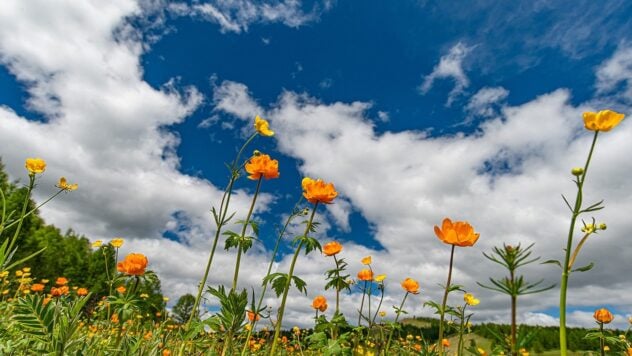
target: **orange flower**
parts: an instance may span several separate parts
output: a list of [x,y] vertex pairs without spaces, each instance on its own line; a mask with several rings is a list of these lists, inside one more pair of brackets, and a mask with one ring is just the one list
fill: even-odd
[[361,259],[361,263],[365,265],[370,265],[372,262],[372,258],[371,256],[367,256]]
[[444,338],[443,340],[442,338],[442,343],[443,347],[450,347],[450,343],[448,339]]
[[58,288],[56,287],[52,287],[50,292],[52,296],[58,297],[64,295],[68,294],[69,290],[68,286],[63,286]]
[[330,204],[336,198],[338,194],[334,187],[333,183],[326,183],[321,179],[314,180],[306,176],[302,181],[303,196],[312,204],[321,203]]
[[117,264],[117,270],[122,273],[139,276],[144,274],[148,263],[147,257],[142,254],[136,253],[129,253],[123,261]]
[[406,290],[408,292],[414,294],[418,294],[419,292],[419,283],[415,280],[411,278],[406,278],[401,284],[402,288]]
[[46,168],[46,163],[43,159],[39,158],[27,158],[25,161],[25,168],[29,171],[29,175],[33,175],[44,172]]
[[126,291],[126,287],[122,285],[116,288],[116,290],[120,293],[124,293]]
[[337,254],[341,252],[342,248],[341,244],[335,241],[333,241],[328,243],[323,246],[323,253],[327,256],[332,256]]
[[64,277],[58,277],[56,280],[56,284],[62,286],[67,284],[68,282],[68,280]]
[[76,292],[78,296],[84,296],[88,294],[88,290],[85,288],[78,288]]
[[322,312],[325,312],[328,306],[327,301],[325,297],[321,295],[318,295],[318,296],[314,298],[312,304],[312,308],[317,309]]
[[168,349],[164,349],[162,352],[162,356],[171,356],[171,351]]
[[248,320],[252,322],[253,321],[259,321],[260,319],[260,315],[252,311],[247,311],[247,316]]
[[593,315],[595,320],[599,323],[607,324],[611,322],[614,318],[610,311],[606,308],[602,308],[595,311],[594,315]]
[[246,162],[245,169],[247,173],[249,173],[248,179],[257,180],[261,178],[262,176],[266,179],[273,179],[279,177],[278,162],[279,161],[271,159],[269,155],[264,154],[260,154],[251,158],[247,164]]
[[597,131],[602,131],[606,132],[609,131],[620,123],[624,119],[625,115],[620,113],[615,112],[610,110],[605,110],[597,112],[587,112],[583,113],[583,118],[586,130]]
[[462,247],[471,246],[475,244],[481,234],[475,233],[473,228],[467,221],[457,221],[453,223],[449,218],[445,218],[443,221],[441,230],[437,225],[434,228],[435,233],[439,239],[445,243]]
[[373,279],[373,272],[369,269],[363,269],[359,271],[357,275],[357,278],[362,281],[372,281]]
[[45,287],[44,284],[36,283],[31,286],[31,291],[36,292],[41,292],[43,291]]
[[119,321],[119,319],[118,314],[113,314],[110,319],[112,323],[118,323]]

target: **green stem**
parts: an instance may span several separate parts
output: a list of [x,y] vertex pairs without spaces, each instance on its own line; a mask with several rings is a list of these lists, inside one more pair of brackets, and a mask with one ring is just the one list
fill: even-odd
[[385,350],[385,355],[389,355],[388,354],[392,338],[394,332],[395,326],[397,323],[403,307],[407,297],[410,294],[407,291],[398,310],[396,314],[396,317],[393,326],[389,335],[388,341]]
[[459,337],[457,349],[458,349],[458,355],[463,355],[463,336],[465,324],[465,312],[467,305],[466,303],[461,310],[460,323]]
[[375,312],[372,320],[372,324],[375,324],[375,320],[380,310],[384,297],[384,286],[382,285],[379,287],[378,288],[380,289],[381,293],[380,301],[377,308]]
[[241,256],[243,249],[242,245],[250,219],[254,210],[255,205],[260,188],[263,177],[263,175],[261,175],[258,180],[255,192],[253,197],[252,202],[245,221],[243,222],[243,226],[237,248],[238,250],[235,268],[232,289],[234,291],[236,290],[237,286],[238,277],[240,264]]
[[339,264],[335,254],[333,255],[336,266],[336,282],[337,280],[336,287],[336,305],[335,314],[338,314],[339,312],[339,303],[340,289],[339,282],[338,284],[340,277]]
[[560,288],[560,350],[561,356],[567,356],[567,344],[566,321],[566,305],[568,281],[570,270],[569,265],[571,254],[572,242],[576,220],[580,213],[583,194],[582,189],[597,139],[599,131],[595,131],[590,150],[585,164],[583,173],[577,182],[577,193],[568,234],[567,241],[564,264],[562,264],[562,274]]
[[[297,247],[295,253],[291,262],[290,268],[285,285],[281,304],[278,311],[278,315],[275,328],[275,332],[271,349],[269,355],[275,355],[276,350],[281,329],[283,316],[286,302],[290,287],[290,285],[294,270],[297,259],[304,242],[302,239]],[[303,237],[306,238],[311,227],[314,216],[318,205],[318,201],[314,205],[313,210],[306,227]]]
[[[517,356],[518,352],[517,347],[517,340],[516,336],[517,332],[517,296],[515,293],[518,292],[514,290],[514,292],[511,296],[511,356]],[[516,286],[515,279],[515,271],[512,269],[510,269],[510,278],[512,286]]]
[[437,343],[439,351],[439,355],[443,355],[443,343],[442,343],[444,332],[444,322],[446,305],[451,283],[451,279],[453,266],[453,260],[455,248],[455,245],[452,245],[450,258],[449,269],[448,277],[442,302],[440,313],[440,319],[439,330],[438,343]]
[[361,304],[359,312],[358,321],[358,326],[361,326],[361,322],[363,307],[366,293],[367,289],[367,281],[364,281],[363,295],[362,294]]
[[[27,189],[27,192],[25,196],[19,220],[17,220],[18,225],[9,245],[8,250],[7,248],[6,253],[10,255],[12,251],[12,247],[13,247],[17,239],[23,223],[28,205],[30,197],[31,192],[33,188],[35,180],[35,175],[29,175],[29,185]],[[12,226],[14,222],[5,228]]]
[[600,335],[599,340],[600,338],[600,354],[601,356],[605,356],[605,353],[604,346],[605,348],[604,335],[603,327],[604,323],[603,322],[599,322],[600,331]]
[[[367,303],[368,308],[368,312],[367,317],[368,326],[370,329],[372,325],[371,322],[371,317],[370,319],[371,313],[371,296],[372,292],[373,280],[371,280],[369,285]],[[370,266],[369,267],[371,270],[371,275],[373,275],[373,272]]]

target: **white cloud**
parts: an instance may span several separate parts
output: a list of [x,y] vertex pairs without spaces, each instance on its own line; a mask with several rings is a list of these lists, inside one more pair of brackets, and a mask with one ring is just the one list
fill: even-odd
[[495,116],[497,112],[496,106],[500,103],[505,100],[509,93],[509,91],[501,87],[484,87],[478,91],[475,95],[471,97],[465,108],[465,111],[472,115],[489,118]]
[[459,42],[453,46],[447,54],[441,57],[439,63],[434,67],[432,72],[424,77],[424,80],[419,89],[422,94],[426,94],[432,87],[435,80],[439,79],[450,78],[454,80],[455,84],[449,95],[445,106],[450,106],[457,96],[461,94],[465,88],[469,86],[469,80],[463,69],[463,61],[472,49],[461,42]]
[[308,12],[303,11],[303,3],[299,0],[292,0],[270,1],[262,3],[248,0],[214,0],[212,1],[187,5],[182,3],[170,4],[170,10],[175,14],[181,16],[198,16],[208,21],[219,24],[222,32],[232,32],[239,33],[247,31],[250,25],[254,23],[273,23],[278,22],[290,27],[296,28],[310,22],[318,20],[321,11],[328,10],[326,5],[322,10],[317,6]]
[[214,88],[213,95],[213,99],[215,110],[219,110],[228,112],[242,120],[252,120],[257,115],[262,113],[263,109],[252,98],[247,88],[244,84],[231,81],[223,81],[220,85]]
[[614,92],[628,103],[632,103],[632,48],[626,44],[622,44],[617,50],[613,56],[603,62],[598,68],[596,73],[597,79],[596,88],[598,94],[606,94]]

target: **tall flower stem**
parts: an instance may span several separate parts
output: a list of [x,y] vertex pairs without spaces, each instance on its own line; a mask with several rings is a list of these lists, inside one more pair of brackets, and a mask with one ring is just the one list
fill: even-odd
[[[272,268],[281,242],[286,230],[293,218],[301,214],[296,210],[302,201],[302,196],[294,207],[291,213],[287,219],[277,238],[272,254],[270,261],[264,281],[267,281],[267,277],[271,274]],[[261,294],[257,303],[256,308],[253,312],[257,313],[254,319],[250,324],[251,326],[248,332],[244,346],[241,355],[244,356],[246,355],[248,345],[252,336],[252,333],[255,328],[257,320],[257,317],[267,290],[268,283],[264,282]]]
[[[19,220],[17,220],[18,225],[15,231],[8,248],[6,251],[7,254],[10,254],[15,243],[21,230],[22,225],[25,217],[26,216],[26,212],[32,189],[33,189],[35,180],[35,175],[29,175],[29,183],[23,204],[22,209]],[[10,227],[13,223],[7,226],[6,228]],[[53,198],[51,197],[49,200]]]
[[583,172],[577,181],[577,193],[571,219],[565,252],[565,260],[563,265],[562,263],[562,274],[560,288],[560,329],[559,333],[560,337],[560,348],[561,356],[567,356],[567,350],[566,316],[566,305],[568,281],[570,270],[569,261],[570,263],[573,236],[576,220],[581,212],[582,201],[583,197],[583,186],[588,169],[595,146],[599,132],[600,131],[595,131],[591,146],[584,168]]
[[376,309],[373,317],[371,323],[374,324],[375,324],[375,320],[380,310],[381,306],[383,302],[384,296],[384,288],[383,284],[379,284],[378,287],[380,289],[381,293],[381,295],[379,303],[377,309]]
[[367,281],[364,281],[363,293],[362,297],[361,302],[358,319],[358,326],[362,325],[361,324],[361,321],[363,308],[365,297],[367,289]]
[[[189,328],[191,322],[197,315],[202,293],[206,284],[220,235],[222,227],[228,222],[226,218],[234,184],[239,175],[238,171],[240,158],[245,148],[259,133],[255,133],[246,141],[239,151],[230,168],[231,174],[229,182],[223,194],[219,209],[219,213],[216,217],[215,215],[217,228],[212,246],[209,254],[209,258],[207,263],[203,277],[199,284],[198,291],[192,310],[192,312],[186,325],[185,330]],[[184,351],[181,349],[180,355]]]
[[[281,329],[285,306],[290,287],[291,281],[293,274],[296,262],[304,243],[304,240],[301,240],[297,247],[291,262],[289,273],[288,273],[280,306],[278,311],[278,315],[276,323],[275,332],[272,346],[270,351],[270,355],[275,355],[276,350]],[[311,228],[313,219],[318,205],[318,201],[314,205],[313,209],[305,229],[303,236],[305,238],[308,234]]]
[[[339,301],[340,291],[340,287],[337,283],[336,288],[336,305],[335,314],[339,314]],[[333,255],[336,266],[336,280],[338,281],[340,277],[339,264],[336,256],[335,254]]]
[[438,340],[439,354],[443,356],[443,343],[442,343],[444,332],[444,327],[445,311],[447,302],[447,298],[450,290],[451,281],[453,265],[453,260],[455,248],[455,245],[452,245],[450,257],[449,267],[449,271],[446,285],[441,307],[440,314],[440,319]]
[[406,292],[406,293],[398,310],[397,309],[396,317],[394,323],[394,325],[390,332],[388,340],[386,346],[385,351],[385,355],[388,355],[389,350],[392,339],[393,334],[394,334],[395,325],[398,321],[398,320],[407,297],[409,294],[409,292]]
[[600,354],[601,356],[605,356],[605,352],[604,347],[605,347],[604,332],[603,327],[604,323],[603,322],[599,322],[600,334],[599,340],[600,342]]
[[236,290],[237,286],[238,277],[241,257],[243,249],[242,243],[243,244],[247,228],[254,209],[257,198],[261,185],[263,175],[261,175],[257,182],[256,189],[246,218],[243,224],[239,242],[237,247],[238,249],[236,262],[233,281],[232,290]]

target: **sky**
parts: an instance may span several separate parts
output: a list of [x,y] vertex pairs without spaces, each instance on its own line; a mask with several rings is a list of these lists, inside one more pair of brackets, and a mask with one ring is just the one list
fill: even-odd
[[[125,237],[122,253],[145,253],[172,305],[182,294],[195,292],[204,270],[215,230],[209,210],[219,205],[228,177],[225,166],[252,133],[255,114],[268,119],[276,136],[256,138],[246,151],[260,150],[279,160],[281,178],[264,182],[253,214],[261,226],[259,241],[248,251],[240,273],[240,287],[258,290],[278,231],[301,194],[300,180],[306,176],[333,182],[340,195],[333,204],[318,209],[316,238],[322,243],[339,240],[352,277],[362,268],[360,258],[371,254],[375,272],[387,274],[384,307],[390,318],[405,293],[398,284],[407,276],[419,280],[422,292],[406,301],[409,315],[432,316],[424,302],[441,299],[451,248],[438,240],[432,229],[446,217],[470,222],[481,237],[474,247],[456,249],[453,281],[481,299],[472,321],[509,321],[509,297],[481,288],[477,283],[504,276],[504,269],[482,257],[496,246],[534,243],[533,256],[563,260],[570,215],[560,195],[573,199],[575,192],[570,169],[584,164],[593,134],[583,129],[582,112],[612,109],[629,115],[632,104],[632,3],[625,1],[449,1],[350,2],[330,0],[227,0],[183,2],[154,0],[70,1],[0,1],[0,156],[11,178],[26,183],[25,158],[42,156],[49,164],[33,196],[39,202],[53,194],[60,175],[79,184],[79,190],[59,197],[40,210],[45,220],[65,230],[70,228],[94,241]],[[576,264],[596,263],[592,271],[570,275],[568,325],[593,327],[592,312],[606,306],[615,313],[614,327],[625,328],[632,309],[632,281],[628,279],[632,201],[632,122],[627,118],[616,129],[600,135],[585,185],[585,202],[605,201],[606,208],[593,216],[609,228],[590,237]],[[312,325],[311,299],[322,293],[332,302],[336,294],[324,290],[324,271],[333,268],[333,259],[314,253],[300,256],[296,273],[308,283],[306,296],[293,290],[283,324]],[[519,298],[519,323],[558,325],[559,288]],[[208,284],[231,284],[236,253],[218,249]],[[244,218],[256,187],[252,180],[238,179],[230,210]],[[534,263],[521,271],[528,280],[559,285],[560,271],[555,265]],[[284,273],[290,268],[292,234],[300,234],[300,224],[293,224],[273,268]],[[355,288],[342,296],[341,306],[349,320],[355,320],[361,293]],[[269,292],[264,302],[275,310],[280,302]],[[453,293],[448,303],[462,304],[462,293]],[[212,310],[218,303],[210,298],[205,305]]]

